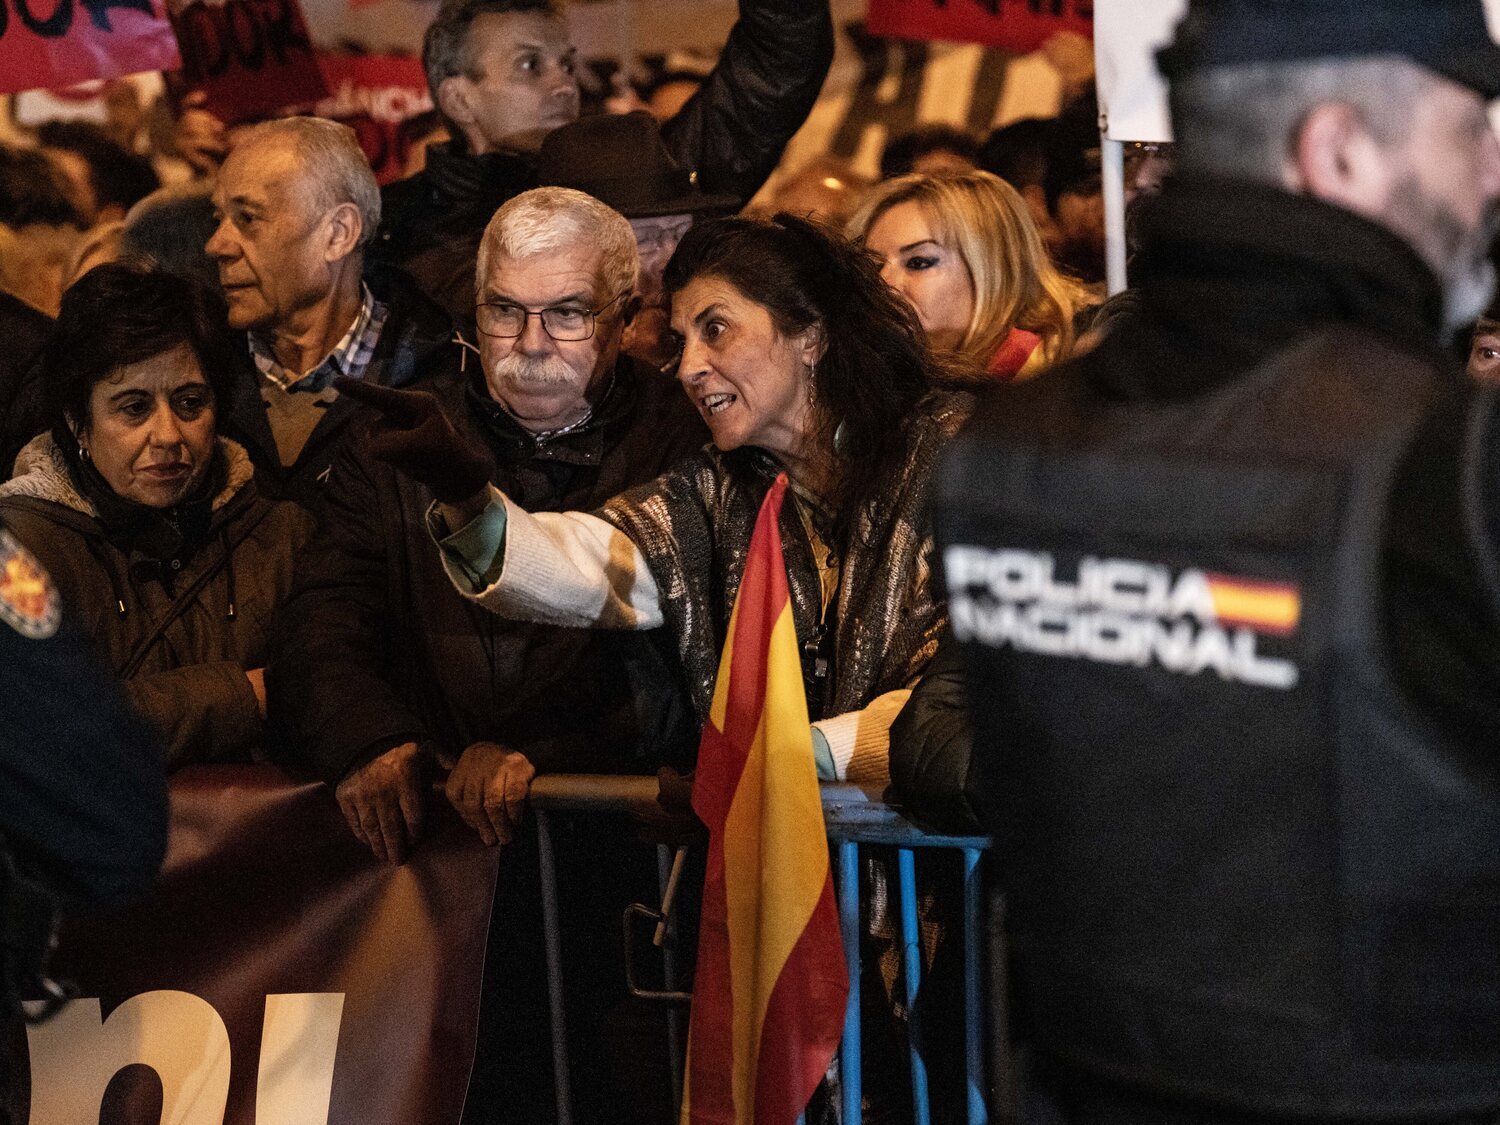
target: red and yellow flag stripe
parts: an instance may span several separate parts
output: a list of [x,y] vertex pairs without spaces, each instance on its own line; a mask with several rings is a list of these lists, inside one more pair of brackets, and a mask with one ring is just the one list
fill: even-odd
[[710,838],[690,1030],[688,1070],[681,1120],[685,1125],[794,1125],[828,1066],[840,1039],[849,984],[843,957],[799,655],[777,520],[787,488],[784,473],[770,489],[759,514],[721,660],[711,714],[704,730],[694,785],[694,808],[710,830]]
[[1300,592],[1296,584],[1273,582],[1208,573],[1206,577],[1215,617],[1223,625],[1243,625],[1262,632],[1278,635],[1289,635],[1295,632],[1300,621],[1301,609]]

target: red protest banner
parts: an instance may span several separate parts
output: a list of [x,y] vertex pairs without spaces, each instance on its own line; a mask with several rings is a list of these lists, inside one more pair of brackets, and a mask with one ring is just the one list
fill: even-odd
[[312,113],[337,120],[354,129],[380,184],[402,177],[409,143],[400,133],[400,123],[433,108],[421,59],[415,57],[319,54],[319,61],[332,94],[309,108]]
[[185,769],[171,779],[172,825],[167,859],[158,887],[142,902],[65,928],[53,972],[78,984],[81,995],[47,1023],[28,1028],[31,1125],[165,1121],[247,1125],[266,1122],[458,1125],[475,1049],[484,954],[499,853],[482,845],[449,811],[403,868],[381,866],[350,834],[328,789],[318,784],[294,784],[270,766],[214,766]]
[[873,35],[894,38],[975,42],[1022,53],[1038,49],[1055,33],[1065,30],[1092,37],[1094,0],[869,0],[867,27]]
[[328,88],[318,62],[297,0],[190,0],[172,5],[171,18],[181,46],[184,80],[190,88],[203,90],[207,96],[205,108],[228,124],[270,115],[288,106],[312,102],[327,96]]
[[65,87],[90,79],[111,78],[142,71],[172,69],[179,65],[178,47],[160,0],[0,0],[0,93]]

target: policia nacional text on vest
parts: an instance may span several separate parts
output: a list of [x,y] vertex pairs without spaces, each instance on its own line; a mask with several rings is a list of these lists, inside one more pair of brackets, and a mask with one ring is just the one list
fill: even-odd
[[938,486],[937,521],[955,636],[964,643],[976,713],[974,744],[1005,890],[1021,1025],[1041,1056],[1085,1075],[1176,1098],[1263,1114],[1396,1120],[1435,1119],[1500,1108],[1500,746],[1468,746],[1403,700],[1387,664],[1381,633],[1381,544],[1392,480],[1416,432],[1440,410],[1462,420],[1458,382],[1352,328],[1324,329],[1250,373],[1186,399],[1124,402],[1100,395],[1077,365],[1001,395],[957,442]]

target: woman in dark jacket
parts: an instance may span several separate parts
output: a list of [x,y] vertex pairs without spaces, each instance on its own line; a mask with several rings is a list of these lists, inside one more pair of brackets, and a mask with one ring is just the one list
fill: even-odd
[[58,323],[44,352],[51,429],[29,442],[18,459],[15,478],[0,488],[0,511],[12,532],[41,559],[77,618],[168,749],[168,764],[246,759],[261,740],[264,711],[263,676],[271,616],[289,590],[293,556],[310,531],[310,517],[289,504],[274,504],[256,495],[250,459],[239,445],[217,435],[216,403],[224,398],[220,373],[231,370],[218,299],[185,278],[119,265],[93,269],[65,294]]

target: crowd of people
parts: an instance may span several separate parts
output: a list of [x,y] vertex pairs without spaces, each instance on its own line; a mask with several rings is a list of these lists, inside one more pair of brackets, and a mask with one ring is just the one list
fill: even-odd
[[[448,139],[429,146],[424,169],[381,190],[348,128],[298,116],[226,129],[189,98],[175,132],[180,157],[204,175],[161,189],[153,163],[94,125],[44,126],[33,149],[8,149],[2,220],[22,239],[40,225],[81,231],[53,293],[11,292],[3,390],[6,519],[48,565],[143,710],[156,716],[174,764],[288,753],[334,784],[353,830],[382,858],[398,862],[418,837],[422,785],[443,769],[465,817],[488,839],[507,839],[531,771],[690,761],[749,525],[724,542],[717,533],[727,481],[786,467],[793,476],[799,629],[830,647],[819,665],[838,669],[814,703],[826,776],[847,776],[859,731],[861,771],[884,777],[884,731],[931,652],[942,613],[927,576],[924,502],[937,453],[983,381],[1029,377],[1070,354],[1097,288],[1056,268],[1024,189],[979,168],[980,141],[926,127],[889,145],[885,183],[858,182],[834,204],[728,220],[757,193],[809,111],[831,61],[832,29],[825,5],[747,2],[716,67],[664,122],[642,110],[582,118],[567,25],[544,0],[447,3],[427,31],[423,61]],[[430,453],[443,474],[470,466],[526,513],[602,510],[640,548],[632,598],[648,573],[676,592],[631,626],[642,640],[585,636],[578,606],[476,617],[444,571],[427,506],[454,485],[391,470],[377,424],[355,422],[371,386],[432,396],[467,453]],[[671,309],[696,296],[697,272],[727,284],[703,325],[672,325]],[[652,481],[705,509],[667,513],[628,498]],[[1041,163],[1078,140],[1075,127],[1042,121]],[[703,576],[667,553],[711,544]],[[673,643],[652,634],[680,610]],[[755,483],[732,509],[754,510]]]
[[[175,128],[181,175],[92,126],[44,126],[32,147],[0,147],[0,546],[40,570],[129,703],[164,750],[165,765],[272,760],[326,782],[356,840],[391,865],[421,848],[435,786],[485,845],[521,846],[529,785],[539,773],[692,771],[757,513],[778,474],[790,482],[780,527],[819,777],[885,788],[920,823],[953,833],[996,832],[1015,950],[1014,1036],[1034,1065],[1029,1121],[1491,1120],[1500,1103],[1500,977],[1474,943],[1500,926],[1492,748],[1499,653],[1486,381],[1500,377],[1500,305],[1490,304],[1500,151],[1483,113],[1500,71],[1476,1],[1446,0],[1417,22],[1372,17],[1369,38],[1333,34],[1319,3],[1290,32],[1246,1],[1200,0],[1164,56],[1179,147],[1137,146],[1128,170],[1133,289],[1104,302],[1102,195],[1092,99],[1084,92],[1056,120],[1016,122],[983,139],[944,126],[893,139],[874,183],[825,158],[787,178],[768,208],[746,211],[812,107],[833,55],[827,4],[748,0],[713,71],[680,78],[671,110],[583,116],[568,26],[550,0],[444,0],[422,55],[442,133],[416,173],[381,190],[351,129],[316,117],[283,117],[227,130],[189,99]],[[585,1120],[656,1120],[660,1109],[598,1078]],[[479,1080],[473,1119],[533,1121],[539,1104]],[[1443,842],[1377,887],[1392,851],[1430,827]],[[1245,574],[1241,609],[1191,609],[1232,579]],[[517,1042],[539,1031],[514,1015],[486,1033]],[[1396,812],[1364,833],[1347,826],[1387,799]],[[875,1082],[870,1120],[901,1120]],[[512,886],[507,925],[533,924]]]

